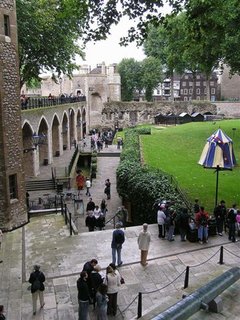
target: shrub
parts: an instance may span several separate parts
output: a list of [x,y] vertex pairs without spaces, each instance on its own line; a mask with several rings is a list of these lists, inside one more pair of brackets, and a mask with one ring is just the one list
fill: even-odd
[[141,224],[145,222],[152,223],[156,223],[156,209],[154,206],[157,200],[167,200],[171,202],[173,208],[177,209],[184,203],[174,186],[170,183],[169,178],[158,170],[149,169],[147,166],[141,166],[140,157],[139,132],[144,132],[144,134],[149,134],[149,128],[141,128],[139,129],[131,129],[126,131],[124,148],[121,155],[121,160],[117,170],[117,190],[120,196],[125,200],[131,202],[132,206],[132,217],[134,224]]

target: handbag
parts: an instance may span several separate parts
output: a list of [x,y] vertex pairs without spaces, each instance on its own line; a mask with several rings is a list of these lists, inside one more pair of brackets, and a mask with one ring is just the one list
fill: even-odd
[[123,277],[121,276],[120,282],[121,284],[125,284],[125,281]]

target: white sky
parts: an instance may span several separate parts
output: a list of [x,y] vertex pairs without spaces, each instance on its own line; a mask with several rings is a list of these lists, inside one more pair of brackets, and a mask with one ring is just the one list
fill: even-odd
[[[76,62],[81,65],[86,64],[94,68],[98,64],[105,62],[106,65],[109,65],[113,63],[118,63],[124,58],[133,58],[138,61],[142,61],[145,57],[142,46],[141,49],[137,47],[135,42],[132,43],[125,47],[119,45],[120,39],[122,37],[127,36],[127,32],[130,27],[134,25],[134,21],[129,21],[128,17],[124,17],[118,24],[111,27],[111,34],[107,40],[99,41],[95,43],[88,43],[86,49],[85,48],[86,58],[85,56],[86,61],[83,61],[80,57]],[[169,12],[170,12],[170,6],[166,5],[160,9],[163,14]]]
[[137,48],[136,43],[132,43],[125,47],[119,45],[120,39],[123,36],[127,36],[127,31],[131,24],[125,17],[124,20],[120,21],[118,25],[112,26],[111,31],[111,35],[105,40],[99,41],[95,43],[91,42],[88,43],[85,50],[86,56],[86,61],[83,61],[80,57],[77,61],[78,64],[86,64],[94,68],[98,64],[103,62],[107,65],[114,63],[118,63],[124,58],[133,58],[139,61],[144,60],[145,56],[142,48]]

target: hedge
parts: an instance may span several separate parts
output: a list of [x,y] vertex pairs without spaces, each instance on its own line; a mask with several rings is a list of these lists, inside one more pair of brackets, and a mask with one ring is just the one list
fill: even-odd
[[134,225],[145,223],[143,222],[152,223],[156,223],[156,204],[164,200],[171,201],[173,209],[177,209],[183,206],[183,200],[175,187],[170,182],[168,177],[159,171],[151,169],[146,166],[142,166],[140,160],[140,151],[139,134],[151,134],[151,128],[142,128],[126,129],[124,147],[121,154],[120,163],[117,169],[117,190],[120,196],[125,200],[131,202],[131,214]]

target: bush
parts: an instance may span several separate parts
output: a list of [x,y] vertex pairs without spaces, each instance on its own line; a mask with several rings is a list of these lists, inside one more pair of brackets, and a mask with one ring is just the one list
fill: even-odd
[[156,209],[154,206],[157,200],[168,200],[173,204],[172,207],[176,209],[183,205],[183,200],[176,189],[170,182],[168,177],[159,171],[150,169],[146,166],[141,166],[140,159],[139,132],[146,134],[149,134],[149,128],[141,128],[139,129],[131,129],[126,131],[124,148],[121,155],[121,160],[117,170],[117,190],[120,196],[125,200],[131,202],[132,206],[132,217],[134,224],[141,224],[145,222],[152,223],[156,223]]

